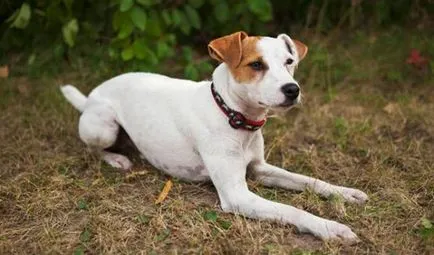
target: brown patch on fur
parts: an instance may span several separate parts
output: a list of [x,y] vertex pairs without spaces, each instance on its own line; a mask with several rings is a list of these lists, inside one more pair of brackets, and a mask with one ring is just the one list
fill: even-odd
[[[255,36],[250,37],[244,32],[240,31],[232,34],[215,39],[209,43],[208,48],[210,56],[214,59],[227,64],[235,80],[240,83],[250,83],[258,77],[263,75],[265,71],[260,71],[254,70],[248,65],[255,61],[259,61],[263,62],[261,54],[257,51],[257,42],[262,38]],[[266,64],[263,63],[265,67],[266,70]]]
[[242,52],[242,41],[249,36],[245,32],[241,31],[232,34],[215,39],[210,42],[208,46],[209,55],[213,58],[221,62],[224,62],[230,66],[238,66],[241,60]]
[[[257,78],[258,76],[263,75],[264,71],[256,71],[251,68],[249,64],[255,61],[262,61],[262,55],[258,52],[257,48],[257,44],[261,37],[246,37],[242,42],[242,55],[240,63],[238,66],[229,66],[231,72],[235,80],[240,83],[249,83]],[[263,64],[266,65],[266,63]]]
[[299,41],[294,39],[293,41],[296,47],[296,49],[298,53],[299,57],[299,61],[301,61],[306,55],[308,51],[308,47],[303,43]]

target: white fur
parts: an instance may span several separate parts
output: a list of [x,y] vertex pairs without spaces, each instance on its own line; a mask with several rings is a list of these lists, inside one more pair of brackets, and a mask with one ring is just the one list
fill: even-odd
[[[353,241],[358,238],[348,227],[339,223],[321,218],[291,206],[266,200],[249,191],[245,180],[247,168],[264,185],[298,190],[311,189],[324,197],[334,193],[342,195],[347,201],[361,203],[367,199],[367,195],[361,191],[334,185],[309,177],[292,173],[266,163],[264,157],[264,146],[261,130],[254,132],[233,129],[228,123],[228,119],[215,103],[210,91],[210,81],[196,82],[171,78],[157,74],[145,73],[127,73],[108,80],[93,90],[87,99],[72,86],[66,86],[61,89],[65,96],[82,114],[80,118],[79,131],[80,137],[87,145],[100,151],[104,160],[115,167],[126,169],[131,167],[131,162],[124,156],[103,151],[115,142],[120,125],[124,128],[141,153],[152,165],[168,174],[185,180],[198,181],[211,180],[216,187],[222,208],[226,212],[238,213],[252,218],[272,220],[295,225],[300,231],[311,233],[323,239],[339,238]],[[265,117],[269,109],[274,109],[286,99],[279,88],[284,84],[295,81],[293,77],[294,67],[298,62],[297,54],[290,54],[283,39],[280,35],[278,38],[262,38],[257,46],[269,68],[264,77],[248,85],[236,83],[225,64],[219,65],[213,73],[213,81],[218,92],[230,107],[243,113],[249,118],[258,120]],[[294,58],[294,62],[290,67],[284,64],[288,57]],[[294,44],[290,42],[294,52]]]
[[[287,83],[293,83],[298,84],[293,76],[296,63],[298,63],[298,56],[289,52],[283,40],[272,38],[266,38],[261,39],[258,43],[259,52],[262,54],[264,60],[267,64],[269,68],[265,76],[261,81],[260,92],[257,94],[261,97],[260,101],[271,107],[277,106],[285,101],[285,95],[280,91],[281,86]],[[284,64],[289,57],[295,61],[289,66]],[[297,100],[299,102],[300,95]]]
[[84,108],[87,98],[76,88],[71,85],[66,85],[60,88],[65,97],[68,98],[68,99],[73,106],[81,112],[85,109]]

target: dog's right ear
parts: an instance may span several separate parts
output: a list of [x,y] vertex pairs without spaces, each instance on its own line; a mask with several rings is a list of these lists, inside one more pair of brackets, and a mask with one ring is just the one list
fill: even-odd
[[303,43],[297,40],[293,39],[291,39],[288,35],[284,34],[277,35],[279,36],[277,37],[281,39],[287,44],[288,49],[291,53],[292,54],[294,49],[297,51],[298,61],[300,61],[305,58],[306,55],[308,51],[308,47]]
[[209,54],[212,58],[217,60],[221,62],[224,62],[230,66],[236,67],[240,64],[242,55],[242,40],[248,37],[247,33],[241,31],[229,35],[212,40],[208,45],[208,50]]

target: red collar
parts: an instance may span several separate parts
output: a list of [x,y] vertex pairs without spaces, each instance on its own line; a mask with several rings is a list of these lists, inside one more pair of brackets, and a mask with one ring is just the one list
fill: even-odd
[[215,84],[211,83],[211,91],[214,99],[217,104],[222,111],[229,119],[229,121],[228,121],[232,128],[237,129],[242,129],[250,131],[255,131],[259,129],[265,124],[266,120],[266,118],[262,120],[258,121],[256,121],[248,119],[241,113],[228,107],[221,96],[218,93],[215,89],[214,85]]

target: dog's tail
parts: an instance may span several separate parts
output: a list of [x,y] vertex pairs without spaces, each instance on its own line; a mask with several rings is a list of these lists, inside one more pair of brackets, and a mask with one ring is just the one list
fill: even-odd
[[81,112],[83,111],[87,100],[87,97],[78,90],[78,89],[71,85],[65,85],[60,88],[64,96],[75,108]]

